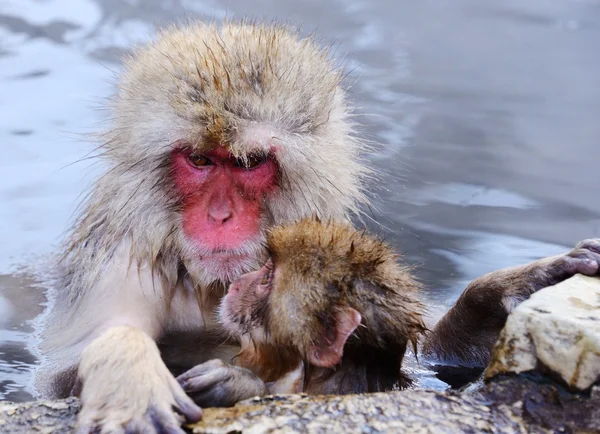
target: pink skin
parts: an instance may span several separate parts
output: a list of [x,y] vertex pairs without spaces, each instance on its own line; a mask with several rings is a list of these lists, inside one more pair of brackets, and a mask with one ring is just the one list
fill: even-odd
[[229,314],[237,312],[243,312],[247,311],[247,299],[257,300],[267,295],[269,291],[270,283],[264,283],[263,280],[268,277],[273,266],[270,258],[259,270],[244,274],[232,282],[227,293],[222,300],[220,319],[223,325],[231,331],[236,332],[240,324],[232,323],[229,318]]
[[257,295],[264,295],[268,290],[269,284],[262,282],[265,277],[269,275],[273,267],[271,259],[268,259],[266,263],[258,270],[252,272],[246,273],[231,283],[229,291],[232,294],[231,297],[237,297],[245,291],[249,290],[250,287],[254,286]]
[[196,244],[199,249],[211,252],[216,255],[232,252],[241,247],[247,242],[257,238],[260,232],[261,216],[264,198],[277,191],[277,182],[278,168],[274,158],[269,158],[249,170],[236,164],[236,160],[225,147],[216,147],[209,152],[192,154],[206,157],[210,163],[199,166],[194,165],[190,159],[192,152],[185,148],[176,148],[172,154],[172,164],[176,186],[183,198],[183,230],[187,238]]

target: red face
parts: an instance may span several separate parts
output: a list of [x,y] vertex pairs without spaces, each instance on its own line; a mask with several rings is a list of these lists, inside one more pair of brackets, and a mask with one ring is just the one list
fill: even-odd
[[273,155],[250,155],[246,162],[236,159],[223,147],[216,147],[209,152],[197,153],[185,148],[178,148],[173,151],[172,164],[175,182],[183,203],[183,230],[186,237],[191,242],[202,261],[213,261],[218,269],[219,263],[228,264],[238,261],[247,261],[249,246],[261,240],[261,226],[265,200],[277,190],[278,168]]

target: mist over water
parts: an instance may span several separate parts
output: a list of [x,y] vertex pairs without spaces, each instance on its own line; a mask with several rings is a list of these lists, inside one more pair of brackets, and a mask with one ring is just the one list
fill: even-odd
[[36,359],[30,350],[35,341],[33,319],[42,312],[46,300],[39,270],[61,240],[80,198],[102,169],[100,162],[85,158],[96,145],[86,134],[105,128],[106,113],[100,108],[112,91],[112,82],[122,54],[133,44],[150,40],[157,26],[194,19],[257,18],[300,24],[304,35],[314,32],[325,45],[333,42],[336,56],[351,71],[347,82],[363,135],[376,144],[378,153],[364,158],[377,168],[382,182],[374,188],[374,205],[366,224],[407,256],[428,288],[425,296],[435,317],[448,308],[470,280],[494,269],[519,264],[564,251],[581,239],[600,236],[600,121],[600,0],[557,0],[501,1],[457,0],[452,2],[393,0],[283,2],[279,0],[198,1],[192,0],[4,0],[0,5],[0,341],[0,400],[31,400],[29,381]]

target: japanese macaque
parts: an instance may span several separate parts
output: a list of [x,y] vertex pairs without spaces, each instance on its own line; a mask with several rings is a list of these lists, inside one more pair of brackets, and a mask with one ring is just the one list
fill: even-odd
[[192,422],[201,418],[201,411],[186,395],[164,363],[170,355],[158,351],[157,344],[179,334],[197,331],[206,348],[194,364],[222,355],[222,346],[206,336],[215,328],[213,312],[228,283],[242,274],[260,267],[267,257],[263,244],[268,227],[315,214],[324,219],[348,220],[366,200],[363,190],[369,172],[360,156],[366,146],[355,137],[342,85],[343,73],[314,41],[279,26],[226,23],[222,25],[200,23],[166,31],[152,44],[137,49],[125,63],[112,108],[112,128],[103,136],[102,153],[109,167],[94,186],[67,241],[58,269],[57,289],[42,342],[43,365],[36,378],[38,389],[46,397],[62,397],[73,393],[81,396],[82,406],[78,421],[81,432],[97,429],[103,432],[171,430],[179,433],[181,420],[176,411]]
[[198,402],[213,405],[230,405],[257,392],[339,394],[384,391],[404,387],[411,381],[402,373],[401,366],[408,343],[416,349],[418,337],[426,330],[422,318],[423,307],[417,296],[420,287],[413,277],[409,268],[398,263],[398,257],[386,244],[346,224],[320,222],[314,219],[305,219],[297,223],[275,228],[268,235],[267,244],[270,257],[264,266],[258,270],[244,275],[232,283],[220,306],[220,320],[227,331],[242,342],[241,352],[235,359],[236,365],[249,371],[214,361],[198,366],[177,378],[185,389]]
[[[226,23],[220,26],[200,23],[164,31],[154,43],[136,49],[125,63],[112,104],[111,128],[102,135],[101,155],[109,167],[91,191],[65,243],[41,345],[43,360],[35,382],[43,397],[81,396],[82,409],[78,417],[79,432],[181,432],[182,417],[192,422],[201,418],[201,409],[188,397],[173,375],[216,357],[227,359],[227,345],[214,341],[215,320],[213,313],[228,284],[245,273],[255,270],[267,261],[266,234],[269,228],[315,215],[323,220],[348,221],[367,202],[364,190],[371,174],[362,155],[365,143],[356,137],[341,82],[344,74],[311,38],[303,39],[291,30],[272,25]],[[599,245],[593,241],[580,249],[583,256],[557,258],[494,274],[474,283],[425,344],[429,353],[451,360],[481,360],[485,351],[467,346],[489,341],[509,309],[535,289],[578,272],[597,273]],[[191,334],[196,336],[197,358],[185,351],[185,360],[174,361],[172,348],[179,337]],[[490,328],[474,326],[478,320],[487,325],[487,312],[496,315]]]

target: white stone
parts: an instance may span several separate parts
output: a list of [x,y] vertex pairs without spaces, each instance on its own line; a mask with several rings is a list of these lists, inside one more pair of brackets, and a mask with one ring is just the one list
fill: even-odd
[[573,389],[585,390],[600,379],[600,279],[577,275],[558,284],[538,291],[514,310],[509,316],[506,324],[493,351],[491,361],[486,370],[486,379],[504,373],[518,373],[540,369],[547,369],[560,378]]

